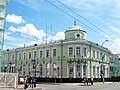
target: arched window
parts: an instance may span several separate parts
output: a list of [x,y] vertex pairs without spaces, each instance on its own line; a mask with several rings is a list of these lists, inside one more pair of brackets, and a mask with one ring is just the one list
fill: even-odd
[[58,76],[58,68],[56,64],[57,63],[53,63],[53,76],[56,77]]
[[42,77],[43,73],[43,67],[41,63],[40,65],[40,77]]
[[48,62],[46,65],[46,76],[49,76],[50,74],[50,64]]

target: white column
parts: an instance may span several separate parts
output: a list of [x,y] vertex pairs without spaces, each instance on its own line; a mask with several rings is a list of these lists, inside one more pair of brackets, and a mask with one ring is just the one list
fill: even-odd
[[67,78],[69,78],[69,68],[67,64]]
[[76,65],[74,65],[74,78],[76,78]]
[[83,63],[81,66],[81,78],[83,78]]
[[89,79],[90,77],[90,71],[89,66],[90,68],[89,64],[90,66],[89,62],[87,62],[86,69],[87,73],[86,71],[86,75]]

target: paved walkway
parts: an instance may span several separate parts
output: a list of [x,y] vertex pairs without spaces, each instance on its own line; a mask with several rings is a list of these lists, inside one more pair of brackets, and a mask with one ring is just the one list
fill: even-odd
[[[27,90],[42,90],[41,86],[44,85],[50,85],[55,86],[53,85],[62,86],[84,86],[84,84],[82,83],[43,83],[35,85],[38,87],[34,88],[28,87]],[[4,88],[6,87],[2,88],[4,87],[0,87],[0,90],[24,90],[24,85],[19,85],[16,89],[12,88]],[[104,83],[102,82],[95,82],[94,85],[102,84]],[[104,84],[110,84],[111,83],[112,85],[112,82],[105,82]],[[90,83],[89,84],[90,86]],[[43,89],[44,89],[44,88],[43,87]]]

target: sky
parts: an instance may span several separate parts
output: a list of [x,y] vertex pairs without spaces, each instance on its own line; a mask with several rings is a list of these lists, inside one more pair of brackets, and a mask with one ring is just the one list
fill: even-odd
[[115,54],[120,53],[120,24],[120,0],[9,0],[9,2],[6,9],[6,21],[5,25],[4,46],[4,50],[9,49],[14,49],[19,47],[23,47],[24,45],[29,46],[36,44],[43,44],[51,42],[58,40],[64,39],[65,38],[64,34],[65,30],[74,25],[74,21],[76,21],[78,26],[82,27],[87,33],[87,40],[92,41],[101,45],[105,40],[109,40],[109,42],[104,43],[104,47],[108,48],[110,50]]

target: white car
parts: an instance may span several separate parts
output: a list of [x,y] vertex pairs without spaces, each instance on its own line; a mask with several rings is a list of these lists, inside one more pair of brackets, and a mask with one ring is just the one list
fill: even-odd
[[19,82],[20,84],[24,84],[24,78],[22,77],[20,77]]

